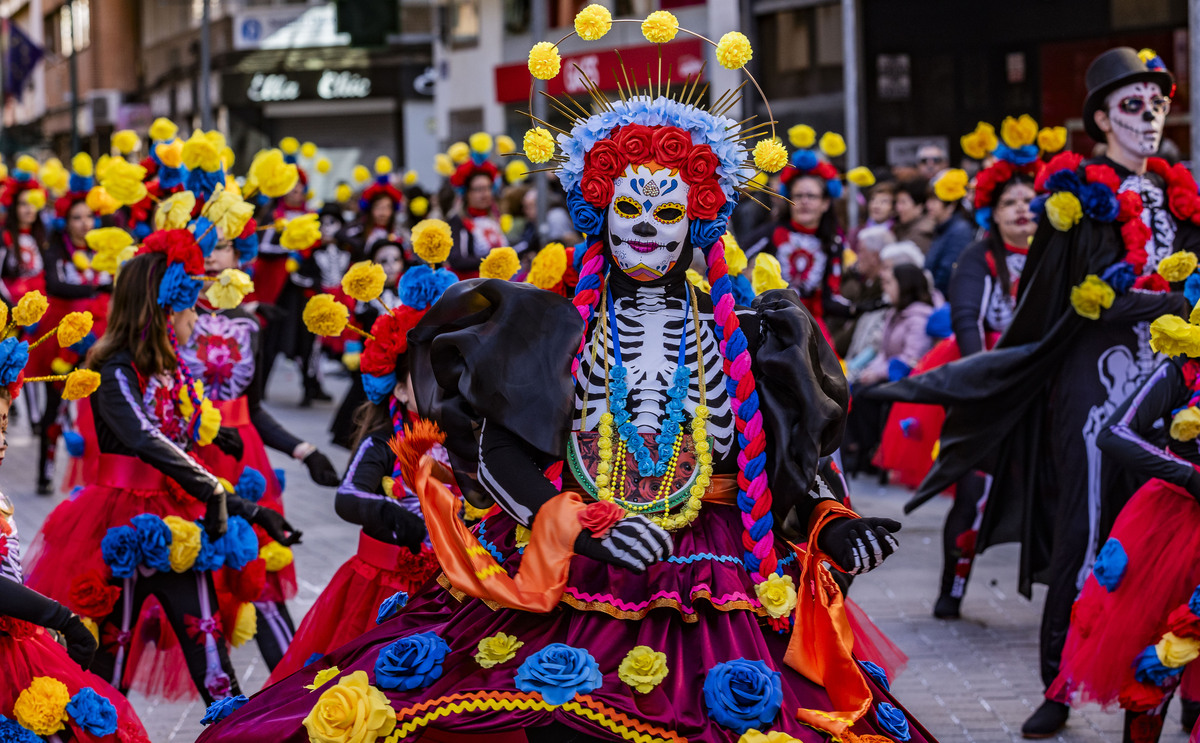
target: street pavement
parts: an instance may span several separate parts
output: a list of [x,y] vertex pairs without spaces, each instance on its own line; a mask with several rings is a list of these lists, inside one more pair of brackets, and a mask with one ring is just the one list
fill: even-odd
[[[1038,671],[1037,636],[1044,590],[1039,586],[1031,603],[1015,592],[1017,548],[1008,544],[980,556],[963,605],[963,619],[953,622],[936,621],[931,615],[940,568],[940,529],[950,501],[938,498],[909,517],[901,514],[908,493],[897,487],[881,486],[871,478],[860,478],[850,483],[854,506],[861,514],[896,518],[905,524],[899,535],[900,549],[883,567],[856,580],[849,594],[909,657],[907,669],[891,686],[896,696],[941,742],[995,743],[1018,740],[1020,724],[1040,704],[1042,687]],[[333,513],[333,489],[314,486],[302,465],[272,451],[272,462],[286,471],[285,499],[289,520],[304,533],[303,544],[294,549],[300,591],[290,607],[298,623],[335,570],[356,550],[357,528],[340,521]],[[65,496],[40,497],[35,494],[36,447],[27,427],[28,414],[10,428],[8,460],[0,471],[0,487],[15,501],[17,522],[27,545],[52,507]],[[322,448],[341,471],[349,454],[328,444],[327,428],[336,404],[320,403],[309,409],[299,409],[300,382],[292,365],[280,363],[271,381],[267,406],[287,429]],[[131,698],[154,743],[188,743],[198,736],[204,708],[201,702],[158,703],[132,694]],[[1120,742],[1122,718],[1119,712],[1107,713],[1094,706],[1073,712],[1069,725],[1057,740],[1069,743]],[[268,674],[254,643],[249,643],[231,653],[244,694],[259,691]],[[1166,743],[1183,743],[1188,738],[1180,728],[1178,710],[1172,708],[1162,739]],[[325,388],[340,395],[346,381],[327,378]]]

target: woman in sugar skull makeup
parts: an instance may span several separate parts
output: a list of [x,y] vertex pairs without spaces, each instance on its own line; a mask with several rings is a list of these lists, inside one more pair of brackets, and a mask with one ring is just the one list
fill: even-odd
[[[928,740],[889,694],[883,669],[854,659],[840,593],[820,559],[854,573],[874,569],[895,549],[895,521],[857,517],[818,478],[818,459],[837,448],[844,423],[848,389],[835,356],[793,290],[767,291],[749,308],[735,308],[722,236],[744,180],[739,126],[728,118],[654,92],[607,102],[602,113],[573,122],[559,170],[575,227],[588,236],[575,300],[515,282],[476,280],[453,284],[406,337],[419,412],[440,427],[466,501],[490,512],[471,532],[457,519],[463,505],[440,480],[451,476],[414,444],[439,437],[417,424],[395,447],[405,481],[418,496],[443,574],[383,624],[261,693],[200,740],[332,741],[349,722],[345,699],[364,698],[373,715],[354,719],[405,742],[443,731],[495,740],[576,741],[663,740],[737,741],[747,730],[776,731],[804,740]],[[696,249],[706,253],[712,295],[692,289],[684,276]],[[535,128],[526,135],[526,151],[534,162],[548,161],[548,131]],[[674,23],[674,17],[659,11],[646,22]],[[608,14],[592,5],[580,17]],[[763,162],[781,168],[786,153]]]
[[[1074,601],[1120,508],[1133,492],[1133,482],[1095,444],[1105,423],[1125,398],[1134,393],[1161,359],[1150,339],[1149,322],[1165,313],[1185,313],[1200,295],[1200,279],[1188,279],[1200,242],[1197,186],[1188,171],[1152,156],[1157,152],[1174,80],[1155,53],[1122,47],[1101,54],[1087,70],[1088,93],[1083,118],[1090,136],[1107,143],[1107,156],[1089,161],[1069,151],[1053,157],[1037,176],[1034,209],[1041,214],[1018,289],[1016,313],[995,349],[900,382],[886,393],[891,399],[947,405],[938,458],[915,496],[914,505],[976,469],[993,476],[975,548],[980,551],[993,544],[1018,540],[1023,545],[1019,588],[1027,596],[1034,581],[1049,584],[1040,638],[1042,680],[1048,688],[1057,676]],[[1022,729],[1028,737],[1049,737],[1067,722],[1067,699],[1050,695]],[[1171,287],[1185,289],[1188,301]]]

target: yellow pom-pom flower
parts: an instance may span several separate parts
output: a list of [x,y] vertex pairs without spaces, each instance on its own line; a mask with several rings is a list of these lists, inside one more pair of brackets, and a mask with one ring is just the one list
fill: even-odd
[[[503,156],[513,153],[516,148],[515,141],[507,135],[502,134],[495,137],[495,144],[497,153]],[[414,183],[415,181],[415,172],[414,174]]]
[[59,346],[63,348],[69,347],[85,338],[93,326],[93,317],[90,311],[70,312],[62,318],[56,330],[56,337]]
[[1197,268],[1197,255],[1189,251],[1178,251],[1161,260],[1157,266],[1157,273],[1166,280],[1173,283],[1186,280]]
[[455,171],[455,165],[449,156],[444,153],[436,153],[434,161],[435,172],[441,176],[448,177],[452,175]]
[[942,173],[934,185],[934,192],[939,200],[949,203],[957,202],[965,197],[969,178],[964,170],[956,168],[951,168]]
[[211,139],[196,130],[182,145],[182,156],[183,164],[190,170],[200,169],[206,172],[213,172],[220,169],[221,165],[219,149],[213,143]]
[[387,175],[391,173],[393,169],[393,164],[391,158],[384,156],[376,157],[374,164],[374,170],[376,175]]
[[1154,50],[1149,48],[1142,48],[1138,53],[1139,59],[1144,63],[1148,64],[1158,56]]
[[670,12],[663,10],[659,10],[649,14],[641,25],[643,36],[652,43],[666,43],[674,39],[679,29],[678,19]]
[[31,189],[24,192],[23,194],[27,203],[37,211],[41,211],[46,206],[46,192],[41,189]]
[[77,369],[69,374],[65,382],[63,396],[67,400],[78,400],[89,396],[100,386],[100,373],[87,369]]
[[16,162],[16,169],[31,174],[37,174],[40,168],[37,158],[35,158],[28,154],[19,156]]
[[88,630],[92,635],[95,640],[99,643],[99,630],[98,626],[94,620],[88,617],[80,617],[80,621]]
[[168,142],[162,142],[155,145],[154,151],[164,166],[175,168],[183,166],[183,152],[185,144],[182,140],[175,139]]
[[755,591],[763,607],[770,616],[777,619],[789,615],[795,607],[797,602],[797,591],[791,575],[783,575],[773,574],[766,580],[755,584]]
[[279,148],[284,154],[293,155],[299,150],[300,144],[296,137],[288,136],[280,140]]
[[72,169],[74,173],[82,177],[92,177],[94,173],[94,163],[90,155],[84,152],[79,152],[72,159]]
[[1200,356],[1200,328],[1175,315],[1164,315],[1153,321],[1150,326],[1150,346],[1155,351],[1172,357],[1182,355],[1190,357]]
[[91,262],[89,256],[83,251],[77,251],[71,255],[71,260],[76,269],[82,272],[88,270],[91,266]]
[[655,651],[647,645],[638,645],[631,649],[622,660],[618,668],[618,675],[619,679],[640,693],[648,693],[660,684],[669,673],[669,669],[665,653]]
[[1189,406],[1174,414],[1169,431],[1170,436],[1179,441],[1192,441],[1200,434],[1200,409],[1195,406]]
[[207,300],[215,307],[219,309],[233,309],[240,305],[246,296],[254,291],[254,284],[250,276],[241,270],[229,268],[221,271],[216,280],[209,283],[206,293]]
[[265,195],[271,198],[278,198],[283,196],[294,188],[299,178],[299,173],[295,164],[288,163],[284,160],[283,153],[278,150],[269,150],[261,158],[257,158],[252,164],[249,177],[256,183],[259,190]]
[[170,120],[159,116],[151,125],[149,129],[149,134],[152,140],[163,141],[169,140],[176,136],[178,130],[178,126]]
[[550,80],[559,74],[561,67],[561,57],[556,46],[550,42],[543,41],[535,44],[531,49],[528,56],[528,69],[535,78],[542,80]]
[[1191,637],[1180,637],[1171,632],[1166,632],[1155,647],[1156,654],[1160,663],[1169,668],[1181,668],[1200,657],[1200,639]]
[[124,206],[135,204],[146,198],[147,190],[143,181],[146,174],[146,169],[140,165],[127,162],[122,158],[118,157],[110,159],[102,174],[98,174],[100,184],[115,201]]
[[1045,153],[1054,153],[1064,149],[1067,139],[1067,131],[1065,127],[1059,126],[1054,127],[1045,127],[1040,130],[1037,137],[1037,143],[1040,149]]
[[499,219],[500,231],[506,234],[510,232],[512,229],[514,222],[512,215],[508,214],[502,214]]
[[819,142],[819,147],[823,153],[830,157],[838,157],[844,154],[846,150],[846,144],[844,139],[841,135],[834,132],[826,132],[822,136]]
[[719,41],[716,48],[716,57],[718,61],[724,68],[733,70],[742,68],[752,59],[753,53],[751,44],[745,35],[736,31],[731,31],[724,34]]
[[352,176],[356,182],[363,183],[371,179],[371,175],[369,169],[365,166],[360,164],[355,166],[352,172]]
[[407,186],[411,186],[416,184],[419,176],[415,170],[408,170],[403,174],[402,181],[403,185]]
[[581,39],[592,41],[600,39],[612,28],[612,17],[610,12],[606,7],[593,3],[580,10],[575,17],[574,26],[576,33]]
[[13,322],[20,326],[31,326],[40,321],[48,308],[48,302],[45,296],[40,291],[34,290],[26,293],[18,300],[18,304],[12,311]]
[[169,553],[170,564],[173,572],[178,573],[184,573],[192,568],[201,548],[202,543],[199,525],[193,521],[170,515],[162,519],[171,531],[172,537]]
[[121,264],[126,260],[133,257],[136,251],[132,237],[122,229],[113,227],[93,229],[86,234],[85,240],[89,247],[97,253],[92,260],[92,268],[97,271],[115,273]]
[[1111,307],[1115,297],[1115,293],[1112,287],[1095,274],[1089,274],[1082,283],[1072,288],[1070,298],[1072,306],[1078,314],[1089,319],[1095,320],[1099,318],[1101,310]]
[[769,290],[785,289],[788,285],[781,275],[781,266],[775,257],[766,253],[759,253],[755,258],[755,262],[751,277],[751,285],[757,295]]
[[774,139],[761,139],[755,145],[752,152],[755,167],[762,171],[772,173],[780,171],[787,163],[787,152],[781,143]]
[[977,123],[975,130],[959,139],[963,150],[967,156],[977,160],[982,160],[998,146],[999,141],[992,125],[982,121]]
[[42,167],[40,175],[41,182],[54,193],[61,194],[67,190],[70,175],[57,158],[51,158]]
[[245,602],[239,606],[233,630],[230,634],[231,644],[235,647],[240,647],[250,640],[254,638],[257,630],[257,612],[253,602]]
[[375,263],[369,260],[364,260],[351,266],[342,279],[341,285],[346,294],[361,302],[369,302],[379,297],[386,281],[386,275],[381,265]]
[[478,644],[478,651],[475,656],[477,663],[484,668],[491,668],[508,661],[515,657],[517,650],[525,644],[515,637],[501,632],[483,639]]
[[331,168],[331,162],[326,158],[319,158],[315,165],[316,172],[320,174],[325,174],[329,172]]
[[1079,222],[1083,215],[1082,207],[1077,197],[1069,191],[1058,191],[1048,197],[1045,203],[1045,212],[1053,227],[1060,231],[1069,231]]
[[493,139],[487,132],[477,132],[468,137],[468,143],[472,152],[479,153],[490,153],[493,146]]
[[531,162],[539,164],[549,161],[555,152],[555,140],[549,131],[541,127],[535,127],[530,129],[525,133],[523,143],[525,155]]
[[810,126],[802,124],[792,126],[788,130],[788,138],[792,146],[803,149],[811,148],[814,144],[816,140],[816,134],[814,129]]
[[290,548],[275,541],[270,541],[260,549],[259,557],[263,559],[268,572],[278,572],[282,570],[293,563],[294,557],[293,552]]
[[509,280],[519,272],[521,267],[519,259],[514,249],[510,247],[499,247],[491,250],[481,262],[479,272],[480,278],[488,278]]
[[528,177],[529,171],[529,167],[523,160],[515,159],[506,164],[504,171],[505,180],[510,184],[517,184],[522,182]]
[[396,727],[396,714],[387,697],[380,691],[369,684],[369,677],[365,671],[359,670],[346,676],[323,692],[303,721],[310,743],[371,743],[390,734]]
[[728,274],[732,276],[737,276],[744,272],[748,264],[747,257],[734,236],[731,232],[726,232],[723,238],[725,260]]
[[63,358],[56,356],[51,362],[51,370],[54,375],[67,375],[72,369],[74,366]]
[[460,165],[466,162],[470,157],[470,149],[467,143],[459,141],[452,144],[447,150],[447,154],[454,165]]
[[420,258],[428,263],[433,264],[444,262],[447,258],[453,245],[453,237],[448,223],[439,219],[425,219],[415,225],[411,232],[412,248]]
[[1039,130],[1037,122],[1027,113],[1018,118],[1008,117],[1001,124],[1001,138],[1007,146],[1014,149],[1034,143],[1037,139]]
[[204,398],[201,402],[200,415],[200,423],[198,428],[197,443],[203,446],[211,445],[219,431],[222,417],[220,411],[213,406],[210,400]]
[[315,334],[328,337],[336,337],[341,335],[347,325],[349,313],[348,308],[328,294],[317,294],[308,301],[302,314],[302,319],[309,331]]
[[48,737],[62,731],[70,718],[66,708],[70,701],[71,695],[66,685],[57,679],[46,676],[39,676],[34,678],[28,687],[21,692],[13,705],[12,714],[16,722],[21,726],[39,736]]
[[225,189],[223,184],[218,184],[200,213],[210,221],[224,238],[232,239],[241,235],[255,211],[254,205],[243,200],[239,193]]
[[875,184],[876,180],[874,173],[868,168],[864,166],[858,166],[848,171],[846,175],[847,180],[854,185],[860,188],[867,188]]
[[531,284],[541,289],[549,290],[560,284],[567,267],[567,259],[565,246],[557,241],[548,244],[537,253],[532,262],[530,270],[526,278],[527,283]]
[[350,201],[353,196],[353,192],[350,186],[345,183],[339,183],[335,189],[334,198],[335,202],[344,203]]
[[316,144],[312,142],[305,142],[301,145],[300,152],[302,157],[310,159],[316,156],[318,149]]
[[307,213],[288,221],[280,237],[280,245],[289,251],[301,251],[309,248],[321,240],[319,215],[312,213]]
[[428,198],[423,196],[418,196],[409,201],[409,209],[412,214],[419,219],[424,218],[428,212],[429,206]]
[[140,145],[140,138],[136,132],[132,130],[126,129],[115,132],[110,141],[119,154],[124,155],[128,155],[134,152]]

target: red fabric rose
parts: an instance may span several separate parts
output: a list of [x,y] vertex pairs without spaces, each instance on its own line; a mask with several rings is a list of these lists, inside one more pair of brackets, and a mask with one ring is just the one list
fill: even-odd
[[1169,205],[1172,212],[1176,217],[1182,220],[1189,220],[1196,212],[1196,200],[1197,196],[1194,190],[1189,192],[1183,187],[1173,186],[1168,189],[1168,195]]
[[1118,194],[1117,199],[1119,207],[1119,211],[1117,219],[1120,222],[1124,222],[1134,217],[1140,217],[1144,207],[1140,194],[1135,191],[1130,190]]
[[832,180],[837,178],[837,170],[832,164],[826,161],[822,161],[814,168],[812,172],[819,177],[825,180]]
[[663,126],[654,131],[652,139],[652,149],[653,159],[659,164],[674,169],[680,168],[686,160],[692,148],[691,136],[678,127],[668,126]]
[[1145,247],[1151,236],[1150,228],[1143,221],[1140,217],[1130,219],[1121,226],[1121,231],[1122,239],[1128,251],[1144,250]]
[[170,245],[167,254],[169,263],[182,263],[187,273],[193,275],[201,275],[205,273],[203,253],[188,230],[175,230],[171,232],[182,232],[187,236],[175,238]]
[[40,627],[29,622],[5,616],[0,616],[0,635],[6,634],[15,640],[23,640],[32,637],[41,631]]
[[1137,712],[1143,712],[1157,707],[1161,702],[1164,696],[1163,690],[1159,687],[1134,681],[1132,681],[1123,687],[1119,695],[1119,704],[1124,709]]
[[1159,175],[1165,179],[1169,179],[1171,167],[1163,158],[1152,157],[1147,159],[1146,165],[1149,172]]
[[694,186],[715,176],[715,171],[719,164],[719,160],[707,144],[694,146],[680,169],[683,180],[690,185]]
[[621,150],[612,140],[604,139],[595,143],[585,156],[585,170],[593,171],[610,179],[615,179],[625,171],[627,163]]
[[646,162],[651,159],[652,129],[643,125],[631,124],[621,128],[613,134],[612,139],[624,154],[626,159],[629,163],[638,164]]
[[92,569],[73,578],[68,597],[68,605],[76,614],[98,620],[102,619],[112,613],[114,607],[122,592],[118,586],[110,585],[105,574],[97,569]]
[[360,369],[365,373],[375,376],[385,376],[394,370],[397,356],[407,351],[407,333],[424,314],[407,307],[400,307],[393,311],[382,314],[376,319],[371,328],[371,335],[375,338],[365,343],[363,352],[360,358]]
[[720,187],[715,181],[710,180],[691,187],[688,196],[687,215],[690,220],[710,220],[716,218],[719,210],[724,206],[727,199]]
[[578,516],[581,526],[592,534],[595,539],[602,539],[607,536],[609,532],[626,514],[622,508],[614,503],[607,501],[590,502]]
[[[1179,637],[1200,638],[1200,619],[1190,609],[1186,603],[1178,607],[1168,616],[1169,631]],[[1187,373],[1185,364],[1185,374]]]
[[1088,182],[1093,183],[1099,183],[1106,186],[1115,192],[1120,188],[1120,180],[1115,172],[1111,167],[1101,164],[1092,164],[1085,167],[1085,177]]
[[597,172],[585,170],[581,179],[580,185],[581,193],[585,201],[600,210],[606,210],[612,201],[614,193],[613,180]]
[[1081,155],[1067,151],[1059,154],[1052,158],[1042,170],[1038,174],[1035,180],[1035,189],[1039,192],[1045,192],[1044,188],[1045,180],[1055,173],[1064,169],[1073,171],[1077,170],[1083,159]]
[[1148,275],[1139,277],[1133,284],[1133,288],[1145,291],[1156,292],[1166,292],[1170,290],[1170,286],[1166,279],[1156,272]]
[[1169,187],[1178,188],[1189,188],[1194,194],[1196,191],[1196,183],[1190,171],[1182,165],[1182,163],[1178,163],[1172,166],[1166,178]]

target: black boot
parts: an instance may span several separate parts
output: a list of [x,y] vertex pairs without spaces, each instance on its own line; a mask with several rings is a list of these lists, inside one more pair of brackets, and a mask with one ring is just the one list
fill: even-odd
[[1053,737],[1066,725],[1070,710],[1068,705],[1046,699],[1041,706],[1026,720],[1021,729],[1022,737],[1029,739],[1041,739]]
[[962,598],[945,594],[941,594],[938,599],[933,610],[933,616],[939,619],[952,620],[961,618],[960,608]]
[[1165,707],[1159,714],[1150,714],[1143,712],[1126,711],[1124,728],[1123,743],[1157,743],[1161,735],[1164,722]]
[[1191,732],[1194,728],[1198,719],[1200,719],[1200,701],[1195,701],[1181,698],[1182,707],[1181,712],[1182,727],[1185,731]]

